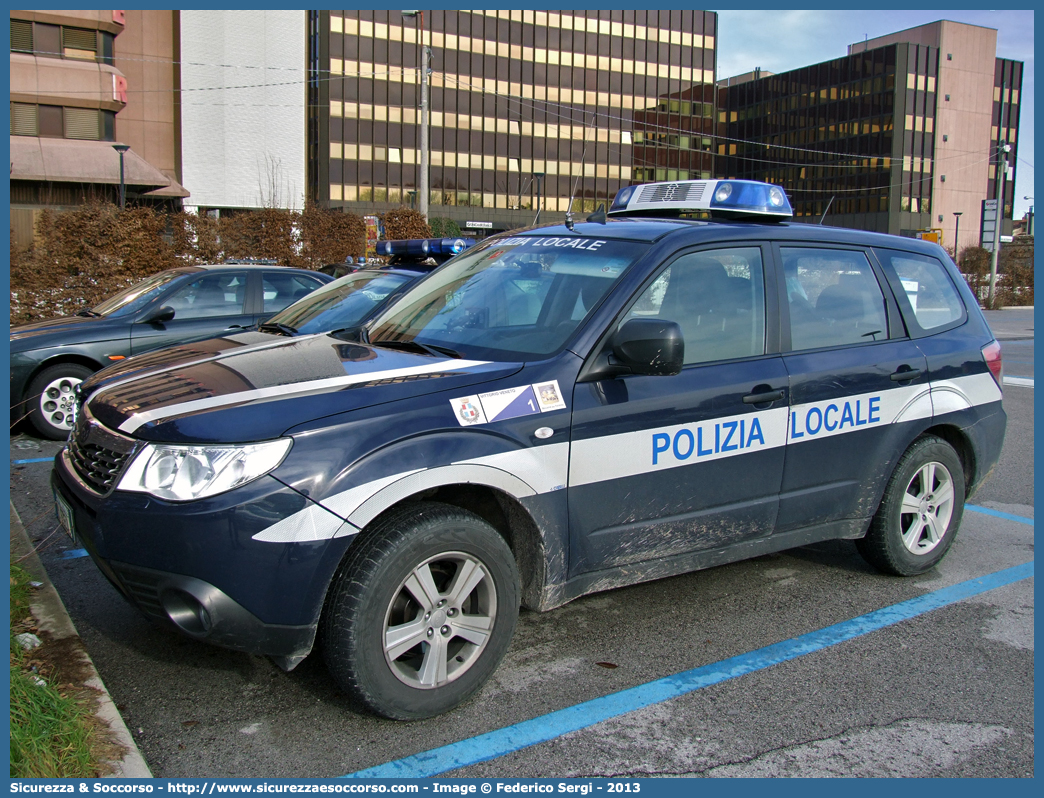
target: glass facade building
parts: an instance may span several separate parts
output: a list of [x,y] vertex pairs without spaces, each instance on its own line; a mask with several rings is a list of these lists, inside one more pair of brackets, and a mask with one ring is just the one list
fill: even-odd
[[[948,249],[954,248],[958,216],[964,215],[960,246],[978,245],[977,220],[983,200],[996,198],[998,147],[1010,143],[1009,167],[1017,162],[1019,104],[1024,64],[996,57],[996,30],[942,21],[850,46],[847,56],[778,74],[754,72],[718,82],[718,176],[763,180],[781,185],[786,190],[799,220],[905,235],[933,232]],[[1004,232],[1010,232],[1014,197],[1014,169],[1005,187]]]
[[431,48],[429,119],[430,179],[429,216],[490,222],[496,230],[532,223],[539,189],[544,219],[561,218],[575,190],[574,213],[586,213],[610,202],[618,189],[633,182],[712,176],[714,155],[716,14],[702,11],[433,11],[409,19],[397,11],[309,11],[309,197],[315,202],[364,214],[416,203],[419,170],[420,74],[422,43]]
[[899,234],[901,229],[920,229],[928,226],[931,202],[938,49],[914,44],[893,44],[783,73],[724,87],[719,120],[724,123],[725,139],[717,147],[726,176],[769,181],[785,187],[798,219],[817,222],[826,212],[826,223]]

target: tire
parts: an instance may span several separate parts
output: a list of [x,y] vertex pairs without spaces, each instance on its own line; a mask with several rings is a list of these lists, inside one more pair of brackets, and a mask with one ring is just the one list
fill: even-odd
[[29,410],[29,421],[39,435],[50,440],[64,440],[68,438],[75,421],[75,388],[85,379],[92,374],[93,370],[83,365],[72,363],[63,363],[46,368],[34,377],[27,388],[26,405]]
[[882,572],[903,576],[919,575],[940,563],[952,544],[962,519],[965,496],[965,480],[962,462],[951,445],[938,437],[926,435],[914,441],[897,463],[884,494],[881,504],[865,537],[856,541],[859,552],[869,563]]
[[[452,709],[473,695],[492,675],[509,647],[518,615],[520,596],[519,577],[512,552],[500,534],[478,516],[459,508],[432,502],[407,503],[378,519],[349,550],[332,582],[321,622],[321,645],[327,666],[338,685],[368,709],[390,719],[408,720],[432,717]],[[460,574],[465,580],[463,595],[453,595]]]

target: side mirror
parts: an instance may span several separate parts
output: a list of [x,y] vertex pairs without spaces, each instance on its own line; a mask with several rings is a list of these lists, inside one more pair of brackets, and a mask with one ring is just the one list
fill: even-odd
[[668,376],[680,373],[684,360],[684,341],[680,326],[675,322],[658,319],[631,318],[619,329],[613,338],[610,364],[616,372],[656,376]]
[[165,305],[154,309],[140,319],[139,323],[164,323],[173,320],[175,316],[175,310],[170,306]]

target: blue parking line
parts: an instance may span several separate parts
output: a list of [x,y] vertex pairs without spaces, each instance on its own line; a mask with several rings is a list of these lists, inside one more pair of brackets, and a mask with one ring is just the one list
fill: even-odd
[[429,777],[496,758],[679,696],[815,652],[994,589],[1033,577],[1035,564],[1031,561],[992,574],[963,582],[794,638],[719,662],[697,668],[595,699],[472,738],[350,774],[345,778],[370,778],[377,777],[416,778]]
[[11,461],[11,465],[19,465],[36,463],[51,462],[55,461],[53,456],[51,457],[39,458],[15,460]]
[[1007,513],[975,505],[966,504],[964,509],[975,512],[1022,523],[1034,526],[1034,519]]

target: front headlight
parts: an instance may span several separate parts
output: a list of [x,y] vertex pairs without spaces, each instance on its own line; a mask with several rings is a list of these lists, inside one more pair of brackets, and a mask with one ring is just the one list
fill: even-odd
[[135,456],[119,483],[117,490],[147,493],[158,498],[170,501],[189,501],[219,494],[245,484],[270,472],[280,464],[291,447],[292,439],[283,438],[273,441],[254,444],[230,445],[183,445],[150,443]]

